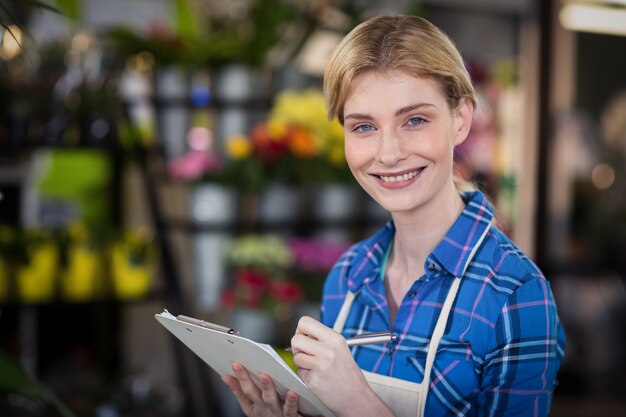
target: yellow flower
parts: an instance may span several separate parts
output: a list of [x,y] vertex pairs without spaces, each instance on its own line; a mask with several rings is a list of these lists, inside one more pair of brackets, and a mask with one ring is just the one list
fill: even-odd
[[310,132],[314,140],[314,153],[325,156],[332,164],[341,165],[337,156],[338,149],[343,153],[343,128],[337,120],[328,121],[324,95],[321,90],[310,89],[302,91],[295,91],[287,90],[278,95],[272,108],[270,119],[275,122],[279,121],[287,125],[296,126],[306,129]]
[[311,89],[302,91],[284,91],[277,96],[276,100],[271,112],[271,118],[279,120],[289,124],[296,124],[314,130],[318,129],[328,124],[327,115],[323,93],[318,90]]
[[226,151],[228,156],[232,159],[237,160],[241,160],[247,158],[251,154],[252,148],[250,142],[246,136],[242,135],[237,135],[230,138],[226,141]]
[[271,139],[275,141],[283,141],[287,133],[288,128],[287,123],[281,120],[271,118],[268,122],[267,127],[268,133]]

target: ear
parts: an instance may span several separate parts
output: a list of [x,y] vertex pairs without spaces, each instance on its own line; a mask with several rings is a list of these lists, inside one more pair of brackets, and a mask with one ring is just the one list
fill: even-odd
[[467,98],[462,98],[459,103],[456,109],[453,110],[454,136],[454,142],[455,146],[460,145],[467,137],[469,133],[472,121],[474,108],[472,101]]

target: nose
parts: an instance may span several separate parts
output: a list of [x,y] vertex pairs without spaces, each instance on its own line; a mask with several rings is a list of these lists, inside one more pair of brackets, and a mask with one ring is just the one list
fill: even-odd
[[392,134],[385,134],[380,136],[376,156],[376,161],[387,166],[392,166],[404,158],[404,153],[401,139]]

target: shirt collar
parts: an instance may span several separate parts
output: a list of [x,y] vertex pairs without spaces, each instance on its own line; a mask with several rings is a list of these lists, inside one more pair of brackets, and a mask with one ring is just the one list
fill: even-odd
[[484,239],[492,224],[494,216],[492,208],[485,196],[480,192],[463,193],[462,197],[466,204],[465,208],[431,255],[439,264],[455,277],[462,277],[469,263]]
[[[425,267],[425,271],[444,269],[455,277],[462,277],[469,263],[484,239],[492,223],[494,217],[493,210],[486,198],[480,191],[461,194],[466,206],[455,222],[435,249],[427,259]],[[356,262],[353,262],[348,281],[349,291],[356,292],[364,282],[370,282],[380,278],[380,268],[384,255],[392,241],[395,231],[395,225],[391,219],[385,226],[374,235],[364,241],[353,255]],[[429,269],[428,264],[434,264]]]

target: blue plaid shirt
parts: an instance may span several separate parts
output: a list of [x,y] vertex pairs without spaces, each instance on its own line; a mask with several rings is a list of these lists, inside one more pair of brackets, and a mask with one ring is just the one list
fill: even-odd
[[[370,345],[351,348],[354,357],[361,369],[420,383],[423,377],[427,348],[442,306],[454,277],[462,276],[461,285],[434,362],[425,411],[425,416],[547,416],[558,371],[564,353],[565,335],[558,318],[556,306],[549,284],[538,269],[502,232],[492,225],[493,210],[480,191],[463,195],[466,207],[444,238],[426,260],[424,276],[414,282],[401,303],[392,331],[397,337],[396,341],[382,345]],[[356,295],[343,331],[346,338],[360,333],[391,330],[384,285],[381,275],[381,264],[394,236],[395,226],[390,220],[385,227],[372,237],[352,246],[337,262],[327,277],[324,288],[321,317],[324,324],[332,328],[348,289]],[[484,240],[479,241],[488,227]]]

